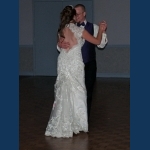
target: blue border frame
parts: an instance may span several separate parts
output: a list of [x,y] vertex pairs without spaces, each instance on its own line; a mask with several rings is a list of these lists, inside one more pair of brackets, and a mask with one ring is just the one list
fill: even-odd
[[19,119],[19,87],[19,61],[18,57],[19,53],[19,21],[19,0],[15,1],[9,0],[6,1],[2,0],[0,6],[0,16],[1,21],[0,26],[1,45],[0,64],[1,71],[0,76],[0,86],[1,90],[0,95],[0,117],[1,121],[0,126],[0,134],[1,140],[0,149],[4,150],[13,150],[11,149],[18,150],[19,148]]
[[131,141],[130,149],[133,150],[150,150],[150,143],[149,139],[150,133],[150,92],[149,88],[150,84],[150,56],[149,52],[150,50],[149,45],[150,37],[149,39],[150,31],[150,24],[148,20],[150,12],[149,3],[145,1],[131,1],[130,4],[131,22],[130,26],[131,30],[131,43],[130,41],[131,53],[130,57],[131,61],[130,60],[131,64],[130,69],[131,67],[130,76],[130,111],[130,143]]

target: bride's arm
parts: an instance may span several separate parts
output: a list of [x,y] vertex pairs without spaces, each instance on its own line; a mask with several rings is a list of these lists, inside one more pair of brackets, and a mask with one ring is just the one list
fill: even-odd
[[89,32],[85,30],[83,30],[82,34],[82,38],[83,38],[91,43],[96,44],[94,45],[99,45],[101,43],[102,37],[103,32],[105,32],[105,28],[101,22],[99,26],[99,30],[97,36],[98,37],[91,36],[93,35],[89,34]]
[[[108,40],[107,36],[106,31],[102,33],[102,37],[100,45],[95,45],[99,48],[104,48],[108,42]],[[100,27],[96,24],[93,24],[94,30],[94,37],[97,37],[98,32],[99,28]],[[100,22],[103,24],[104,28],[107,28],[107,23],[104,21]]]
[[95,44],[95,45],[99,45],[101,41],[102,37],[102,33],[103,32],[99,31],[97,37],[96,38],[94,37],[90,34],[89,33],[88,31],[84,30],[82,34],[82,38],[83,38],[89,42]]

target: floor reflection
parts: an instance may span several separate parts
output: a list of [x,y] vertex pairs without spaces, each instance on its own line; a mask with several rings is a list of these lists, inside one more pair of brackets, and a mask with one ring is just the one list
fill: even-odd
[[81,134],[74,135],[73,138],[61,138],[45,137],[45,139],[46,141],[50,150],[87,150],[88,148],[89,141],[88,140],[88,133],[79,133]]

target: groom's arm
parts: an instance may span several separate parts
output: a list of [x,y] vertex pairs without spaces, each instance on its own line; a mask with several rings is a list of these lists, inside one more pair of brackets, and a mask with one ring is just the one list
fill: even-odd
[[60,37],[58,41],[57,46],[58,51],[61,51],[61,48],[66,49],[70,46],[69,42],[65,42],[63,37]]

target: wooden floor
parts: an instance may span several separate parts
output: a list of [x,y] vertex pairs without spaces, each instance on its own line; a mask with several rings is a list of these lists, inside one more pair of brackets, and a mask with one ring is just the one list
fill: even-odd
[[19,119],[20,125],[20,150],[129,150],[130,148],[130,78],[97,78],[93,99],[89,129],[89,133],[81,133],[76,135],[72,138],[67,139],[63,138],[59,138],[45,137],[44,134],[50,114],[54,98],[54,89],[55,77],[20,77],[20,115]]

